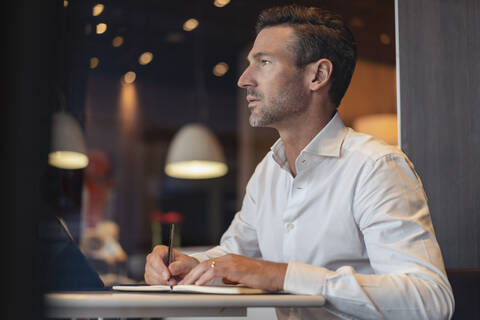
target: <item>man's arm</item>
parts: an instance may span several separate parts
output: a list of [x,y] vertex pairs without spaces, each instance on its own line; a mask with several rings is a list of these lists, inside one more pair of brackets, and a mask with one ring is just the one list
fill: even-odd
[[355,218],[364,238],[371,265],[376,274],[359,274],[351,267],[347,266],[332,270],[291,261],[288,266],[284,284],[285,290],[295,293],[323,295],[327,301],[327,308],[356,316],[363,319],[447,319],[451,317],[454,309],[454,301],[452,291],[445,273],[440,249],[435,238],[425,195],[420,182],[409,162],[400,155],[389,155],[367,164],[359,179],[353,205]]
[[[255,204],[252,195],[254,187],[250,181],[246,189],[246,194],[243,201],[242,207],[243,212],[238,212],[235,216],[230,226],[222,237],[220,245],[204,252],[196,253],[189,256],[183,254],[176,250],[174,252],[174,262],[168,268],[165,264],[167,259],[168,248],[165,246],[156,246],[152,252],[147,257],[144,277],[147,284],[168,284],[173,285],[177,283],[200,262],[224,256],[231,253],[256,258],[261,258],[255,227],[255,216],[251,214],[257,211],[254,210]],[[188,284],[196,282],[189,279]],[[221,277],[227,279],[227,275]],[[187,284],[183,280],[181,284]]]
[[[376,274],[359,274],[350,266],[341,267],[337,271],[293,261],[290,261],[285,273],[282,264],[259,263],[252,259],[241,264],[243,271],[239,270],[236,256],[224,260],[216,259],[215,267],[209,269],[210,260],[198,266],[186,278],[187,282],[202,284],[212,277],[224,277],[257,288],[269,288],[265,281],[275,283],[284,278],[283,289],[293,293],[302,294],[323,295],[327,301],[326,308],[339,315],[348,314],[360,319],[447,319],[452,316],[454,305],[453,295],[445,273],[440,250],[436,241],[424,192],[419,180],[407,160],[400,156],[388,156],[367,165],[358,183],[354,204],[356,221],[363,234],[371,264]],[[270,289],[279,289],[272,285]]]

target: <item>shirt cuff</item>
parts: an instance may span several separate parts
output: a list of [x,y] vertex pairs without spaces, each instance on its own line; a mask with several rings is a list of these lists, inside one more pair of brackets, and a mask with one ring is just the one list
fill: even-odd
[[202,262],[206,260],[213,259],[224,255],[228,253],[225,250],[219,246],[213,248],[203,252],[201,252],[190,254],[190,256],[196,259],[200,262]]
[[325,268],[310,265],[294,261],[290,261],[288,264],[283,286],[285,291],[296,294],[319,295],[324,295],[327,276],[331,271]]
[[209,259],[209,256],[202,252],[203,253],[198,253],[190,254],[190,256],[196,259],[200,262],[202,262]]

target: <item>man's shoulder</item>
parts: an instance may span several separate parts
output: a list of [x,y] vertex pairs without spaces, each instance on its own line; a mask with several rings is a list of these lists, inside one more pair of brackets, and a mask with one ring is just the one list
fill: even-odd
[[368,161],[375,162],[380,159],[387,157],[396,157],[406,159],[405,155],[397,146],[388,144],[382,140],[367,134],[357,132],[349,128],[342,146],[342,157],[354,157]]
[[274,154],[272,150],[269,150],[262,159],[257,165],[255,171],[257,174],[269,169],[275,168],[275,161]]

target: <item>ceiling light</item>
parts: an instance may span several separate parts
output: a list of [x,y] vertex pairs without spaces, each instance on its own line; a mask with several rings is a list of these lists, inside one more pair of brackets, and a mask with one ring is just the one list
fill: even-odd
[[96,25],[96,33],[99,34],[103,34],[107,29],[107,25],[104,23],[100,23]]
[[381,33],[379,39],[380,37],[380,42],[385,45],[389,45],[391,42],[391,40],[387,33]]
[[188,124],[181,128],[174,137],[168,149],[165,170],[166,174],[172,177],[186,179],[202,179],[219,177],[225,175],[228,170],[222,148],[219,142],[213,133],[206,127],[200,124]]
[[122,45],[124,41],[123,37],[119,36],[117,36],[113,38],[112,43],[113,47],[120,47]]
[[150,52],[145,52],[141,54],[138,60],[139,64],[144,65],[149,64],[153,59],[153,54]]
[[226,74],[229,69],[229,68],[228,64],[224,62],[219,62],[221,63],[216,64],[213,69],[213,74],[218,77],[220,77]]
[[92,12],[93,16],[98,16],[102,13],[104,9],[104,5],[102,4],[96,4],[93,8]]
[[48,160],[49,164],[56,167],[64,169],[80,169],[86,167],[88,164],[88,158],[86,154],[86,146],[82,130],[77,120],[72,116],[63,111],[58,113],[54,114],[53,118],[51,152],[49,153]]
[[67,0],[64,0],[63,5],[64,3],[64,7],[68,7],[69,3]]
[[214,0],[214,5],[217,7],[223,7],[230,3],[230,0]]
[[183,29],[186,31],[191,31],[198,27],[199,23],[197,19],[192,18],[188,20],[183,24]]
[[130,84],[134,82],[136,78],[136,76],[135,72],[131,71],[128,71],[123,77],[123,81],[128,84]]
[[99,59],[97,57],[94,57],[90,58],[90,69],[94,69],[98,66],[99,62]]

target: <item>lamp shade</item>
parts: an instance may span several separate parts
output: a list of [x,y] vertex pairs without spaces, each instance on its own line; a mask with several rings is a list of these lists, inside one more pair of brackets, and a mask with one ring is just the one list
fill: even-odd
[[166,174],[171,177],[187,179],[202,179],[219,177],[225,175],[228,170],[223,152],[219,142],[213,133],[206,127],[200,124],[188,124],[181,128],[174,137],[169,147],[167,155],[165,170]]
[[394,145],[398,145],[398,123],[396,114],[384,113],[386,114],[377,114],[367,115],[359,117],[353,121],[352,127],[357,131],[364,133],[369,134],[375,137],[383,140],[389,144]]
[[78,122],[70,115],[64,112],[60,112],[53,115],[51,152],[49,154],[49,164],[56,167],[64,169],[80,169],[86,167],[88,164],[88,158],[86,154],[86,146],[82,130]]

